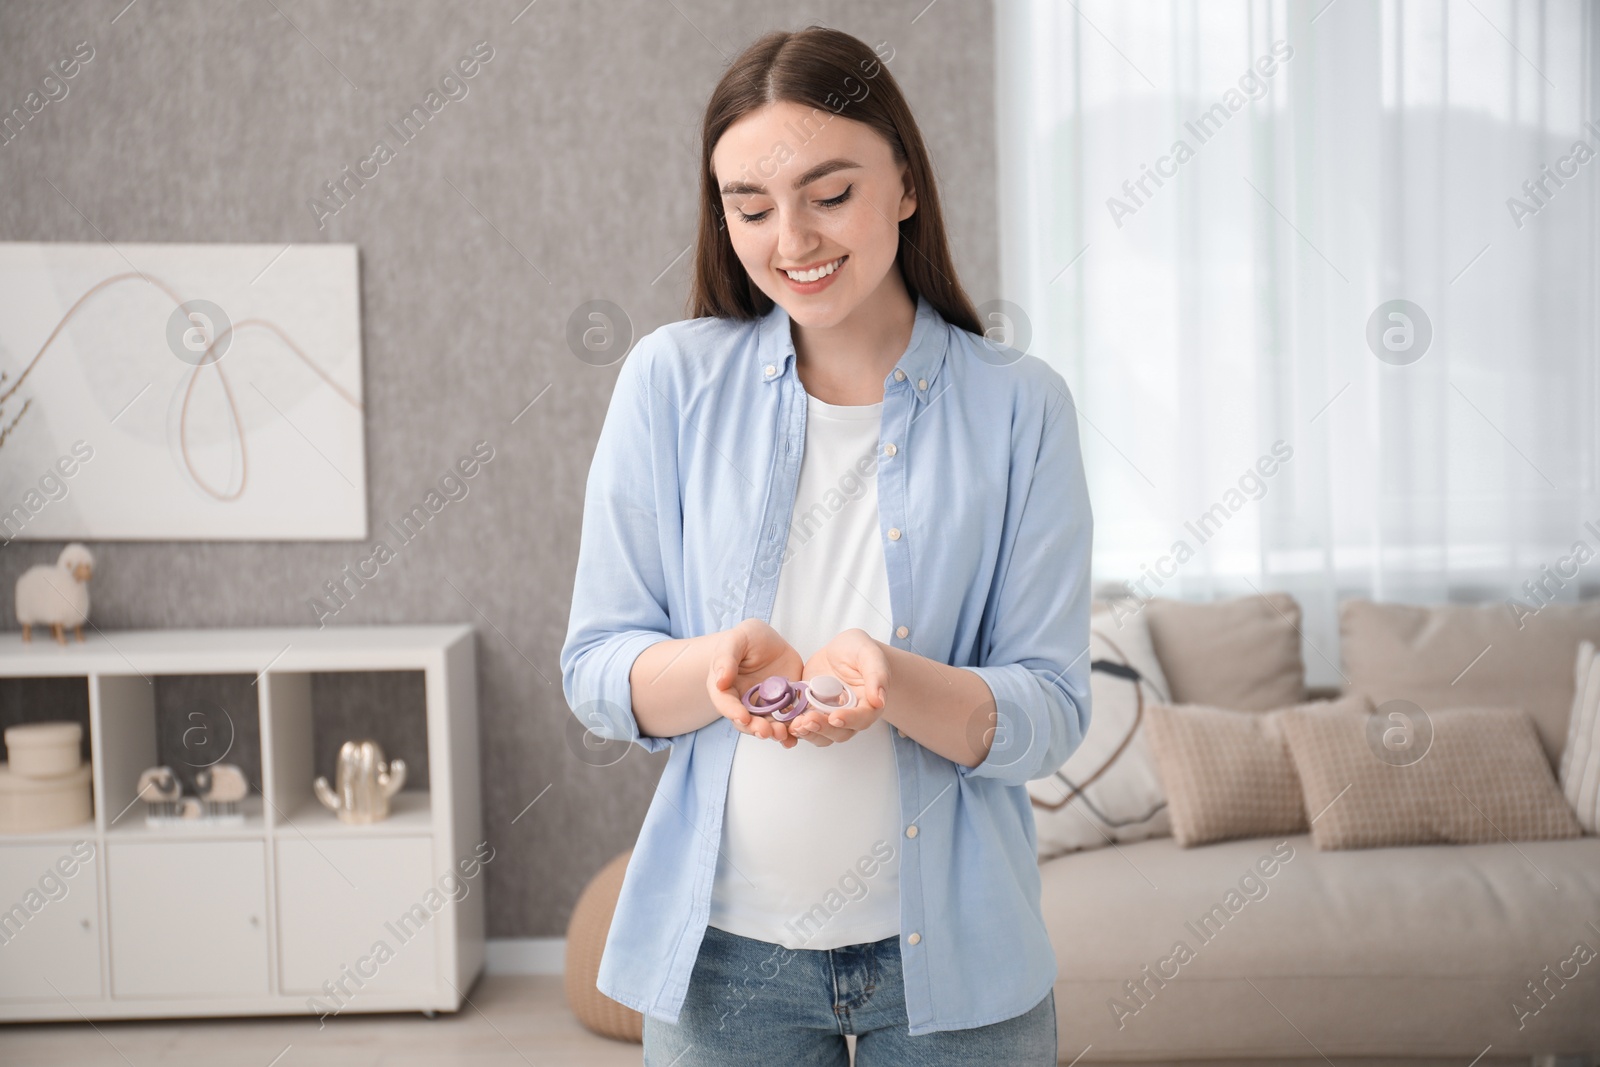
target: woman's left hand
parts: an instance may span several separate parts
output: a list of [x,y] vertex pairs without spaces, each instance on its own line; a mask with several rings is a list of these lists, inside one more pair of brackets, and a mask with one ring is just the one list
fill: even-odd
[[808,682],[819,675],[831,675],[838,678],[856,693],[857,706],[826,712],[810,709],[791,724],[790,734],[820,744],[842,741],[877,722],[883,711],[890,679],[888,661],[882,646],[862,629],[856,628],[842,632],[810,658],[804,666],[802,680]]

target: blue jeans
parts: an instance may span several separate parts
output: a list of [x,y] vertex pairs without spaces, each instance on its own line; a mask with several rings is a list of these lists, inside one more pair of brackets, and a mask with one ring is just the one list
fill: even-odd
[[1053,991],[1023,1015],[985,1026],[908,1036],[899,937],[825,950],[792,949],[707,926],[677,1026],[646,1015],[643,1023],[644,1067],[747,1067],[754,1064],[781,1064],[785,1067],[846,1067],[850,1062],[845,1034],[856,1034],[856,1067],[952,1067],[987,1063],[1012,1067],[1055,1067],[1058,1049]]

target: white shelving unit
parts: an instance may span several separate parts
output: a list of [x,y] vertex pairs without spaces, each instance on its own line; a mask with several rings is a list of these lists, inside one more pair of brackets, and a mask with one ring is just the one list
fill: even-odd
[[[95,632],[62,648],[45,634],[24,645],[18,632],[0,634],[0,688],[24,678],[82,679],[87,695],[95,819],[76,828],[37,834],[0,834],[0,1021],[457,1010],[485,963],[485,859],[493,860],[481,819],[474,635],[460,625]],[[246,801],[244,825],[148,827],[136,795],[138,775],[157,761],[157,676],[251,675],[259,715],[261,792]],[[368,826],[346,826],[314,799],[313,675],[322,672],[424,672],[428,782],[394,797],[390,819]]]

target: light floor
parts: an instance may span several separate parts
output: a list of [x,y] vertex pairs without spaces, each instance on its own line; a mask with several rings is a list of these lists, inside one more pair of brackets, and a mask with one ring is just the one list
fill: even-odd
[[560,976],[488,976],[477,982],[460,1012],[429,1019],[418,1014],[346,1015],[328,1019],[321,1031],[314,1017],[44,1024],[0,1024],[0,1063],[8,1067],[218,1067],[223,1064],[250,1067],[378,1067],[520,1067],[556,1065],[583,1067],[641,1067],[642,1046],[601,1038],[584,1029],[569,1012]]

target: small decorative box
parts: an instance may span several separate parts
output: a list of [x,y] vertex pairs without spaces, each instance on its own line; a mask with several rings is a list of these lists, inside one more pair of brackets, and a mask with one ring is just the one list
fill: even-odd
[[3,730],[11,774],[33,778],[49,778],[73,773],[80,768],[82,728],[78,722],[57,721],[14,725]]
[[81,763],[76,770],[63,775],[41,778],[16,774],[8,764],[0,762],[0,833],[35,833],[68,828],[89,822],[92,816],[90,765]]

